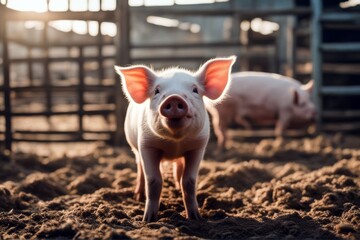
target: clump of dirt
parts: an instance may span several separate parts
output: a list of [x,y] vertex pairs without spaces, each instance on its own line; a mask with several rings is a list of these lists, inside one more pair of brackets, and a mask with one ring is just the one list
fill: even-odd
[[100,144],[92,153],[81,156],[41,156],[34,154],[17,153],[0,155],[0,239],[34,238],[39,239],[81,239],[176,238],[237,239],[241,238],[262,239],[303,239],[307,238],[334,239],[360,239],[360,137],[337,134],[335,135],[321,135],[311,138],[284,139],[280,140],[268,139],[248,142],[244,141],[235,141],[230,145],[228,150],[222,153],[215,151],[216,142],[209,142],[209,149],[200,167],[197,194],[202,221],[191,221],[186,219],[181,193],[175,187],[171,172],[171,164],[165,166],[164,182],[158,222],[150,223],[141,222],[145,203],[136,201],[133,197],[136,175],[136,166],[133,154],[127,147],[116,148]]

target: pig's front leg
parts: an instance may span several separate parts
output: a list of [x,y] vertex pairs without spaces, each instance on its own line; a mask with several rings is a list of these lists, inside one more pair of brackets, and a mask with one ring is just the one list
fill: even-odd
[[141,159],[143,167],[145,179],[145,192],[146,196],[145,209],[143,219],[143,221],[149,222],[156,221],[157,219],[160,198],[162,186],[162,178],[160,170],[161,151],[153,148],[143,148],[141,151]]
[[203,157],[204,151],[203,149],[195,150],[185,153],[185,163],[183,175],[181,181],[181,186],[186,213],[186,217],[189,219],[200,220],[201,218],[198,208],[198,205],[196,197],[196,186],[199,166],[200,162]]

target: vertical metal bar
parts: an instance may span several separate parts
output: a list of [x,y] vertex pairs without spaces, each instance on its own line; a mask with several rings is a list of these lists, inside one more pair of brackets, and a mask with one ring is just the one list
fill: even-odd
[[79,81],[78,88],[78,120],[79,132],[79,136],[80,140],[83,140],[83,130],[84,132],[83,125],[84,105],[84,63],[83,48],[81,45],[79,48],[78,71],[78,77]]
[[[100,36],[98,38],[99,45],[98,46],[98,72],[99,76],[100,84],[103,84],[105,76],[104,72],[103,59],[103,53],[102,49],[103,45],[102,37],[100,31],[99,32]],[[100,27],[101,23],[101,22],[98,22]]]
[[[130,25],[130,13],[129,8],[128,1],[117,1],[117,4],[115,12],[115,21],[117,25],[117,35],[115,39],[116,51],[116,64],[119,65],[124,66],[130,63]],[[127,101],[122,93],[121,88],[121,83],[118,76],[114,76],[116,77],[114,93],[116,106],[115,110],[116,120],[116,130],[114,139],[114,143],[117,145],[125,143],[124,122],[126,113],[127,105]]]
[[115,14],[116,21],[117,25],[117,31],[116,45],[118,48],[116,52],[116,63],[120,65],[125,65],[130,63],[130,13],[128,3],[127,1],[118,1],[117,4],[117,8]]
[[50,69],[49,70],[50,65],[48,60],[49,56],[49,48],[47,32],[48,30],[48,21],[44,21],[44,27],[42,39],[43,41],[43,46],[44,58],[45,60],[43,64],[44,66],[44,82],[46,98],[46,109],[48,120],[49,122],[49,118],[51,114],[52,108],[52,93],[51,88]]
[[[102,84],[104,79],[104,75],[103,60],[102,62],[103,58],[102,59],[103,53],[102,49],[103,45],[103,39],[101,31],[101,27],[102,21],[98,21],[98,33],[97,37],[99,45],[98,46],[98,65],[99,69],[98,70],[100,82]],[[103,0],[99,0],[100,8],[101,11],[102,1]]]
[[[232,37],[231,35],[232,40],[240,42],[240,36],[241,32],[240,30],[241,18],[240,14],[236,13],[232,16],[233,21],[232,26]],[[242,61],[236,61],[235,66],[233,66],[233,72],[236,71],[240,71],[240,62]]]
[[298,40],[297,33],[297,29],[298,21],[296,17],[295,17],[294,21],[294,25],[291,32],[293,41],[293,45],[291,51],[292,51],[291,53],[292,63],[291,67],[292,77],[295,77],[293,78],[298,79],[297,72],[297,62],[298,58],[297,51]]
[[28,57],[27,55],[28,59],[28,77],[30,81],[30,85],[33,86],[33,78],[34,78],[33,76],[32,61],[31,47],[27,47]]
[[286,30],[287,46],[286,55],[287,63],[288,63],[286,68],[285,71],[286,76],[293,77],[294,77],[294,70],[293,72],[294,66],[294,55],[295,49],[294,51],[295,45],[295,39],[294,30],[295,16],[290,16],[286,17]]
[[321,19],[322,9],[322,0],[311,0],[311,4],[313,12],[312,17],[312,24],[311,47],[313,66],[312,73],[312,77],[314,81],[314,88],[313,92],[314,102],[317,109],[318,114],[316,122],[318,131],[322,129],[322,96],[321,92],[322,84],[322,52],[321,53],[322,33]]
[[241,44],[243,47],[243,51],[241,51],[241,54],[244,55],[240,57],[241,60],[239,61],[240,69],[238,70],[242,71],[246,71],[250,70],[249,57],[248,58],[249,48],[249,31],[244,31],[246,30],[241,29],[241,23],[244,21],[248,21],[247,19],[243,18],[239,20],[240,24],[239,29],[240,27],[240,33],[239,40]]
[[11,120],[12,116],[11,103],[10,72],[10,65],[8,49],[7,28],[6,23],[7,25],[6,16],[6,10],[4,6],[0,6],[1,10],[0,19],[0,25],[1,31],[0,35],[2,36],[3,52],[3,66],[4,88],[4,102],[5,106],[4,110],[5,114],[5,149],[12,151],[12,124]]
[[277,72],[283,75],[285,75],[286,63],[287,63],[286,58],[287,34],[286,35],[287,28],[286,19],[283,18],[285,17],[281,17],[277,19],[280,27],[278,32],[277,35],[275,49],[275,57],[274,72]]

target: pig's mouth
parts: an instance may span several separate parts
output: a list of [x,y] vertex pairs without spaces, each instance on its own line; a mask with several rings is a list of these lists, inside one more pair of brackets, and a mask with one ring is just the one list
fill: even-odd
[[171,129],[172,129],[176,130],[181,129],[187,126],[187,121],[192,117],[188,116],[184,116],[186,117],[178,118],[165,118],[166,125]]
[[184,118],[166,118],[166,122],[169,128],[174,129],[179,129],[184,127],[185,125],[185,123]]

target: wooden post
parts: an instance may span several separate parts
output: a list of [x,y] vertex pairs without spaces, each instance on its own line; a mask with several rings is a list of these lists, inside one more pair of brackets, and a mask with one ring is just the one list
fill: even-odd
[[4,102],[5,106],[4,110],[5,116],[5,149],[11,151],[12,149],[12,125],[11,120],[12,116],[11,103],[11,99],[10,76],[10,63],[8,51],[7,26],[6,28],[7,23],[6,18],[6,10],[4,6],[0,6],[0,13],[1,11],[0,17],[0,36],[2,37],[3,53],[3,66],[4,88]]
[[[121,66],[125,66],[130,64],[130,26],[130,14],[129,10],[128,1],[117,1],[117,6],[115,12],[115,21],[117,25],[117,35],[115,39],[116,51],[116,64]],[[127,101],[122,93],[121,84],[119,76],[115,76],[116,79],[114,92],[116,108],[115,110],[116,120],[116,130],[114,140],[114,144],[118,145],[126,143],[124,129],[124,122],[126,113],[127,105]]]
[[84,131],[83,126],[84,105],[84,64],[83,47],[80,46],[79,49],[78,69],[78,116],[79,140],[83,140],[84,139],[83,132]]
[[314,88],[313,92],[314,102],[318,113],[316,122],[318,131],[320,131],[322,127],[322,95],[321,91],[322,85],[322,55],[320,47],[322,42],[322,29],[320,20],[322,12],[322,0],[311,0],[312,11],[313,9],[312,22],[311,47],[313,66],[312,73],[312,77],[314,81]]

